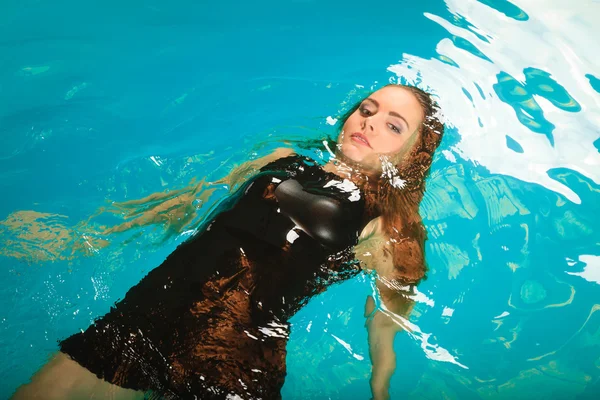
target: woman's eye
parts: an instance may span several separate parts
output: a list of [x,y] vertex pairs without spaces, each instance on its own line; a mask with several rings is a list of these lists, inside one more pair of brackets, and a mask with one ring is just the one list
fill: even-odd
[[372,112],[366,108],[361,107],[359,110],[360,110],[361,114],[368,116],[371,116],[372,114]]
[[400,128],[394,125],[395,124],[388,123],[389,128],[396,133],[401,133],[401,132]]

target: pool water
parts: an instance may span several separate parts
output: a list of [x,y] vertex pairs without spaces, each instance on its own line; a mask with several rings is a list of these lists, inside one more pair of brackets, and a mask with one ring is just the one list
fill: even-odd
[[[437,96],[448,128],[436,157],[421,210],[429,237],[427,245],[428,279],[419,285],[410,321],[411,331],[398,334],[395,343],[398,366],[391,385],[391,398],[426,399],[595,399],[600,397],[600,46],[600,2],[592,0],[573,2],[554,0],[460,0],[376,3],[303,0],[205,3],[191,2],[56,2],[23,0],[5,2],[0,17],[0,141],[0,277],[4,284],[0,293],[0,398],[7,398],[57,351],[57,341],[88,326],[181,243],[228,192],[227,188],[209,183],[226,175],[233,166],[260,155],[287,140],[292,144],[335,136],[334,120],[366,93],[389,82],[405,82],[431,89]],[[292,319],[283,399],[369,399],[370,364],[363,313],[366,297],[374,291],[372,277],[362,273],[316,297]],[[297,149],[318,158],[325,149]]]

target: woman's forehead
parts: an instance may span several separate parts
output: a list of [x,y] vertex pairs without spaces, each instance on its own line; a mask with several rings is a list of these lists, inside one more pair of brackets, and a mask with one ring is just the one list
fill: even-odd
[[408,89],[398,86],[387,86],[371,94],[368,98],[371,100],[379,107],[380,111],[389,112],[396,112],[417,123],[423,118],[423,110],[421,105],[415,95]]
[[387,106],[399,106],[414,107],[420,109],[421,107],[415,95],[409,90],[405,88],[388,86],[378,90],[371,94],[368,98],[378,101],[382,107]]

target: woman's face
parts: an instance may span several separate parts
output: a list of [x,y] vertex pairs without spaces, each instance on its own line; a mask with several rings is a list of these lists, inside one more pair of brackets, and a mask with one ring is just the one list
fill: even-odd
[[394,160],[407,150],[408,144],[413,143],[423,120],[423,113],[422,108],[415,96],[408,90],[399,86],[389,86],[378,90],[362,101],[359,107],[347,120],[338,139],[338,144],[343,155],[367,168],[374,169],[380,169],[379,155],[388,155]]

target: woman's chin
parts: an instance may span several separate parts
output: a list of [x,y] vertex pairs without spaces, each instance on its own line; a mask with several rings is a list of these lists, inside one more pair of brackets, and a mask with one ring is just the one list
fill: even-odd
[[345,145],[342,145],[340,150],[344,157],[352,161],[359,163],[364,160],[365,156],[366,156],[365,152],[360,149],[356,146],[352,144],[348,145],[344,144]]

